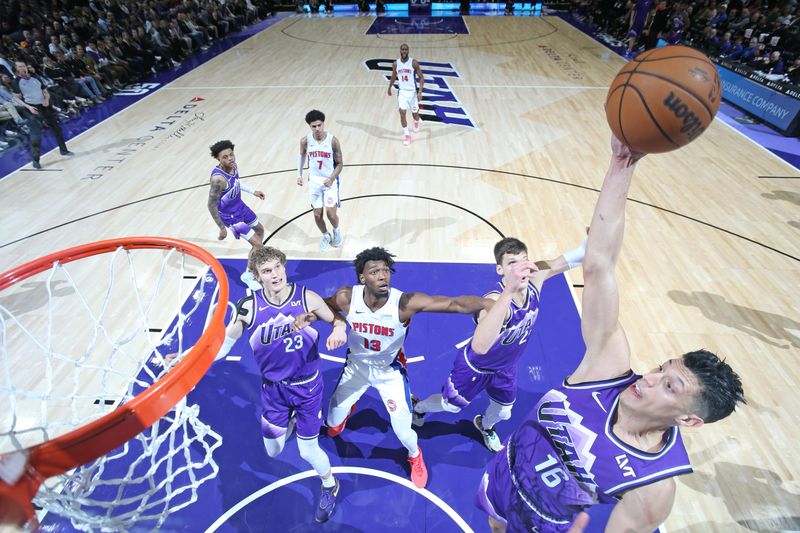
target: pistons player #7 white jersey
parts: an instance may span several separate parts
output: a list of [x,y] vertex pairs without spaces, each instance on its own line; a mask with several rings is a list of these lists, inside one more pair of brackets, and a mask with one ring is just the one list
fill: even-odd
[[397,289],[391,288],[387,302],[376,311],[372,311],[366,304],[363,297],[365,286],[356,284],[352,289],[350,307],[346,319],[350,326],[350,330],[348,334],[348,358],[354,358],[367,365],[380,367],[389,366],[397,357],[403,345],[408,323],[401,322],[399,318],[399,303],[403,293]]
[[335,167],[332,143],[334,136],[326,131],[325,138],[319,141],[315,139],[313,133],[307,134],[307,153],[309,168],[309,173],[311,178],[315,178],[320,181],[324,181],[330,177]]

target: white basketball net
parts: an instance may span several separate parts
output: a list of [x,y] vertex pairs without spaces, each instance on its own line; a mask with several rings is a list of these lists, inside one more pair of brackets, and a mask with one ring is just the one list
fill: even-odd
[[[175,352],[178,360],[193,346],[214,310],[218,284],[206,264],[176,250],[129,250],[121,248],[112,253],[89,257],[64,265],[55,263],[51,269],[20,282],[0,292],[0,406],[0,454],[24,449],[66,433],[115,410],[168,372],[163,356]],[[199,419],[199,407],[184,399],[153,426],[113,452],[57,478],[46,480],[34,500],[34,504],[69,518],[75,528],[85,531],[126,531],[135,523],[146,522],[147,529],[158,529],[168,514],[195,502],[199,485],[219,472],[211,454],[221,445],[221,437]],[[193,322],[192,334],[186,333]]]

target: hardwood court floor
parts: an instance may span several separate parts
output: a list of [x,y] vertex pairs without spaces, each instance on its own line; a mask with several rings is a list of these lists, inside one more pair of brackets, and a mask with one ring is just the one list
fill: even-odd
[[[44,157],[43,164],[63,172],[20,172],[0,182],[3,199],[0,268],[4,269],[54,250],[102,238],[143,234],[165,235],[191,240],[219,256],[244,256],[247,246],[234,240],[219,241],[206,208],[208,174],[214,164],[206,147],[224,137],[235,141],[240,172],[249,186],[266,191],[267,201],[245,198],[260,216],[272,243],[293,258],[350,258],[366,246],[383,245],[406,261],[491,261],[491,247],[500,233],[524,238],[533,257],[554,256],[581,240],[611,153],[603,106],[607,86],[624,61],[556,17],[467,17],[470,35],[364,36],[372,18],[289,18],[248,40],[71,141],[74,158]],[[634,370],[643,371],[686,350],[705,347],[725,355],[743,377],[750,404],[725,421],[685,434],[697,473],[679,480],[679,491],[666,531],[775,531],[800,529],[800,488],[795,407],[800,401],[797,359],[800,348],[800,306],[795,295],[800,284],[800,173],[717,120],[697,142],[672,154],[649,156],[641,163],[631,189],[626,236],[618,270],[622,319],[635,355]],[[387,97],[384,74],[366,69],[365,60],[396,58],[400,42],[407,42],[417,60],[452,64],[460,76],[447,82],[477,128],[425,122],[409,148],[402,145],[394,98]],[[308,210],[307,192],[295,186],[298,140],[308,131],[302,117],[314,107],[327,113],[327,128],[341,140],[346,165],[342,177],[344,247],[324,254],[317,251],[318,234]],[[578,270],[571,277],[578,286],[583,280]]]

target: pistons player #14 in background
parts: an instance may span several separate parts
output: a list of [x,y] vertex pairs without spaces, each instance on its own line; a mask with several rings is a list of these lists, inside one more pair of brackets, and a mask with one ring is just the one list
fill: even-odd
[[[461,126],[478,129],[475,123],[448,83],[448,78],[461,78],[460,74],[451,63],[445,63],[417,61],[425,77],[425,82],[422,94],[422,98],[419,103],[421,119],[427,122],[434,122],[451,125]],[[365,67],[371,71],[383,72],[384,78],[388,81],[391,76],[393,59],[371,59],[364,62]]]

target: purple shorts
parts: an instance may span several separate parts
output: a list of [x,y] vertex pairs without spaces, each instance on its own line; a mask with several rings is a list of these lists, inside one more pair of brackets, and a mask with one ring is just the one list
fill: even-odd
[[261,390],[262,414],[261,424],[263,436],[268,439],[275,439],[285,434],[288,426],[289,419],[292,414],[296,417],[296,430],[298,438],[311,439],[318,437],[322,424],[322,407],[323,383],[321,374],[317,371],[312,376],[279,382],[263,382]]
[[490,398],[501,405],[510,405],[515,402],[517,386],[517,365],[497,371],[482,370],[469,363],[466,358],[466,347],[458,352],[451,372],[442,388],[442,395],[449,404],[461,408],[466,407],[481,391],[486,390]]
[[250,227],[252,227],[256,225],[258,221],[257,215],[248,207],[243,203],[231,212],[220,212],[220,217],[224,225],[232,230],[234,237],[238,239],[241,233],[235,225],[243,223]]

